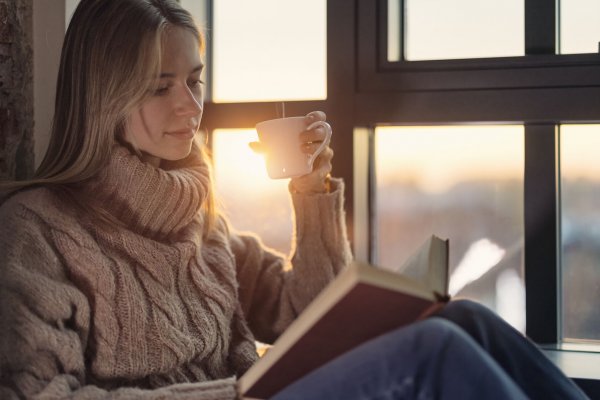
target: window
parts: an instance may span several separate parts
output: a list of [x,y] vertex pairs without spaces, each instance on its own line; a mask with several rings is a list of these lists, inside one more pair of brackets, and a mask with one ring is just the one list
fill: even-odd
[[209,33],[213,41],[213,59],[214,77],[212,98],[216,102],[266,101],[317,99],[324,99],[326,95],[326,17],[325,0],[282,1],[278,0],[221,0],[213,2],[214,27]]
[[[494,124],[503,123],[523,125],[524,138],[523,199],[523,273],[526,284],[526,333],[537,341],[557,343],[564,337],[572,341],[590,339],[582,332],[569,331],[567,324],[579,313],[569,302],[594,302],[593,292],[587,292],[575,300],[572,283],[566,282],[565,268],[573,269],[559,263],[574,259],[566,253],[561,255],[559,240],[560,225],[557,214],[569,219],[569,205],[564,196],[578,196],[567,192],[566,173],[563,169],[563,210],[555,195],[561,186],[556,178],[564,151],[558,152],[556,137],[557,126],[565,122],[590,123],[600,121],[600,112],[595,100],[600,94],[600,57],[596,54],[557,54],[557,39],[561,41],[562,53],[566,53],[564,44],[566,39],[581,43],[587,41],[587,50],[579,52],[597,53],[589,50],[594,34],[568,33],[565,17],[568,9],[578,8],[577,15],[594,14],[591,2],[571,4],[566,0],[559,7],[552,2],[529,0],[522,1],[524,31],[506,29],[501,36],[508,42],[512,42],[513,32],[519,32],[525,58],[514,51],[492,57],[469,48],[460,60],[452,54],[435,53],[435,47],[424,40],[420,44],[408,45],[411,40],[418,40],[419,35],[410,37],[410,7],[422,7],[425,20],[433,21],[438,14],[425,8],[437,2],[389,1],[379,0],[376,7],[365,1],[357,0],[358,29],[357,72],[358,92],[355,98],[356,121],[363,126],[401,125],[406,126]],[[412,57],[408,55],[409,49],[419,45],[433,50],[431,56]],[[466,8],[463,15],[480,21],[484,20],[477,4]],[[496,283],[500,286],[514,280],[515,276],[506,275]],[[590,272],[586,282],[594,282],[598,272]],[[393,26],[393,20],[404,21],[404,27]],[[390,43],[397,34],[403,39],[396,44]],[[563,313],[556,307],[560,302],[563,306]],[[381,252],[376,248],[371,255],[377,255]],[[394,57],[389,57],[399,45]],[[513,2],[502,2],[503,7]],[[391,9],[395,16],[387,15]],[[500,20],[505,17],[498,11]],[[519,17],[512,14],[515,22]]]
[[[394,61],[405,59],[410,61],[515,56],[523,55],[525,46],[524,35],[524,7],[523,0],[456,0],[451,2],[442,0],[406,0],[401,14],[400,0],[388,0],[388,7],[388,34],[393,44],[387,60]],[[403,43],[404,53],[402,58],[399,49],[401,40]]]
[[375,130],[375,246],[374,262],[383,267],[395,267],[410,256],[431,233],[450,240],[450,294],[474,298],[494,309],[521,331],[525,328],[525,309],[522,276],[523,214],[523,126],[424,126],[418,127],[380,127]]
[[560,54],[588,53],[598,53],[600,40],[600,3],[592,0],[560,0]]
[[284,254],[289,254],[292,234],[291,204],[288,198],[287,180],[272,180],[267,176],[263,156],[253,153],[248,144],[253,141],[257,141],[257,135],[255,130],[219,130],[213,132],[213,151],[215,184],[221,209],[226,213],[235,230],[250,231],[258,235],[266,245]]
[[[394,262],[415,247],[419,236],[437,229],[457,245],[452,266],[456,269],[473,244],[484,248],[495,266],[462,289],[474,290],[468,294],[490,304],[516,326],[523,326],[522,317],[509,317],[505,309],[523,309],[521,287],[525,281],[525,333],[540,343],[559,343],[563,337],[573,341],[595,339],[569,322],[577,312],[570,301],[595,304],[594,291],[581,293],[580,300],[568,293],[579,288],[568,282],[568,272],[583,266],[564,242],[573,219],[595,219],[590,203],[597,182],[590,180],[585,190],[571,184],[580,180],[569,172],[569,141],[588,143],[586,139],[566,131],[565,124],[587,125],[600,123],[600,63],[595,34],[580,34],[582,27],[599,25],[581,20],[598,14],[589,0],[543,1],[539,0],[481,1],[458,0],[448,9],[445,2],[434,0],[327,0],[322,40],[326,39],[326,91],[286,100],[287,115],[300,115],[317,108],[326,111],[333,128],[334,174],[345,178],[347,223],[355,254],[383,264]],[[483,142],[467,155],[502,154],[500,158],[472,160],[473,168],[442,179],[444,184],[435,189],[436,180],[426,178],[452,172],[440,167],[411,181],[392,181],[406,165],[394,166],[398,157],[425,171],[435,164],[422,141],[428,135],[450,139],[446,146],[461,145],[472,128]],[[251,128],[258,121],[275,117],[275,105],[283,95],[265,95],[267,90],[253,89],[253,97],[206,102],[204,125],[211,132],[217,129]],[[465,232],[456,233],[449,202],[439,200],[451,194],[466,201],[453,203],[464,216],[468,206],[488,203],[486,222],[468,221]],[[392,249],[382,241],[383,231],[390,229],[403,245]],[[401,224],[421,229],[421,233],[408,237]],[[510,172],[510,179],[497,176],[491,166]],[[394,226],[389,224],[387,215],[397,219],[409,215]],[[357,131],[367,132],[368,140],[356,140]],[[399,149],[387,162],[384,150]],[[557,146],[557,128],[561,126],[561,151]],[[212,39],[218,43],[218,28],[215,24]],[[473,170],[482,174],[479,180],[469,175]],[[494,295],[512,290],[520,295]],[[562,167],[561,180],[557,180],[559,163]],[[416,203],[426,210],[416,214]],[[479,193],[469,190],[474,181]],[[599,277],[598,270],[590,272],[590,277]],[[321,2],[318,10],[325,10],[325,1]],[[399,153],[405,147],[413,153]],[[501,265],[510,258],[510,267]],[[214,85],[219,73],[215,67]]]
[[562,335],[564,340],[570,342],[600,340],[600,310],[598,306],[600,299],[600,210],[597,203],[600,198],[600,166],[597,149],[600,148],[600,125],[561,125],[560,130],[561,184],[562,217],[561,223],[562,273]]
[[271,180],[267,176],[262,156],[253,153],[247,143],[258,140],[253,126],[260,121],[286,115],[303,115],[315,109],[323,109],[318,100],[326,98],[326,0],[293,1],[259,0],[250,2],[241,0],[197,1],[187,0],[182,2],[202,21],[202,8],[208,17],[206,29],[208,48],[209,99],[206,103],[202,125],[210,134],[213,153],[215,183],[223,211],[229,219],[234,229],[256,233],[266,245],[287,255],[291,248],[292,228],[292,209],[288,191],[288,180]]

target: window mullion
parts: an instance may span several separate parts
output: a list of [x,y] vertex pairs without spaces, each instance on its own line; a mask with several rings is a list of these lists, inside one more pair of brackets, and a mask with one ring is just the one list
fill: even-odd
[[543,124],[537,125],[527,124],[525,128],[525,161],[524,194],[525,248],[524,270],[526,290],[526,334],[538,343],[558,343],[558,309],[558,245],[557,240],[558,224],[557,215],[556,142],[556,128],[554,124]]
[[556,54],[556,0],[525,0],[525,55]]

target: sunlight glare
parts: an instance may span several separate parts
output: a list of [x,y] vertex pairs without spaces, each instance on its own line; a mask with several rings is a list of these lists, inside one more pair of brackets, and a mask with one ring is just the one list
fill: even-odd
[[272,180],[268,177],[263,156],[255,153],[249,148],[249,143],[258,140],[257,134],[254,129],[237,130],[220,129],[214,131],[213,140],[213,152],[215,187],[220,207],[236,230],[251,231],[259,235],[266,245],[286,254],[291,250],[292,223],[292,211],[288,188],[289,179]]
[[486,238],[473,242],[452,274],[449,281],[449,291],[450,295],[454,296],[469,283],[477,280],[501,261],[507,251],[500,247],[495,243]]
[[496,281],[496,310],[499,315],[517,330],[523,333],[525,332],[525,311],[526,307],[525,302],[525,289],[523,281],[519,275],[512,269],[508,269],[501,272]]
[[270,180],[267,175],[264,157],[256,153],[249,148],[249,142],[258,141],[257,135],[255,129],[237,130],[232,130],[220,129],[215,131],[213,142],[213,151],[215,163],[215,180],[221,192],[227,192],[228,190],[243,191],[251,190],[266,193],[276,190],[280,186],[279,181]]

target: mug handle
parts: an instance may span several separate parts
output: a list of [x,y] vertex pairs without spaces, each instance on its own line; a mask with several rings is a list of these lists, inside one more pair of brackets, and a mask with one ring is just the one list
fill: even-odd
[[319,147],[313,154],[309,156],[307,163],[311,170],[312,170],[314,162],[319,155],[325,148],[329,144],[332,134],[332,128],[327,122],[323,121],[316,121],[307,127],[307,130],[311,130],[321,126],[325,129],[326,133],[326,138]]

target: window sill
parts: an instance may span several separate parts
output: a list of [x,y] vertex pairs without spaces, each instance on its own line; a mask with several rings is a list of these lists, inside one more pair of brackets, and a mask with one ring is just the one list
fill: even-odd
[[[568,376],[575,379],[581,379],[596,380],[600,381],[600,368],[597,367],[600,365],[600,352],[576,350],[569,350],[555,346],[542,346],[543,353],[552,361]],[[600,351],[600,346],[596,348]]]

